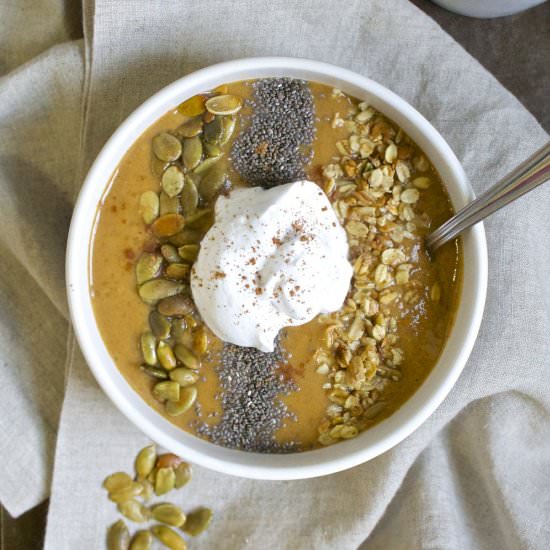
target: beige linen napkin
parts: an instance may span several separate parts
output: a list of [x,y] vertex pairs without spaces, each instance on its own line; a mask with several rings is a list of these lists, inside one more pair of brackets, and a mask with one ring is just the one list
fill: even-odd
[[[550,249],[542,245],[550,230],[550,193],[542,188],[487,223],[490,257],[490,286],[485,318],[476,348],[455,389],[428,422],[392,451],[356,469],[320,479],[294,482],[260,482],[229,477],[197,467],[191,485],[175,497],[187,510],[196,504],[210,504],[217,512],[211,530],[192,543],[193,548],[353,548],[365,541],[365,548],[507,548],[548,546],[550,535],[545,519],[550,511],[550,391],[545,376],[549,361],[550,295],[546,282],[546,268],[550,262]],[[405,0],[335,3],[328,0],[293,2],[276,0],[202,1],[169,0],[157,3],[135,0],[85,2],[86,61],[85,118],[82,167],[87,168],[111,132],[140,103],[158,89],[187,72],[217,61],[251,55],[295,55],[336,63],[376,79],[403,96],[432,121],[456,151],[478,193],[549,138],[522,106],[433,22]],[[104,476],[117,469],[129,469],[136,451],[148,441],[118,412],[97,387],[71,337],[68,344],[70,371],[58,437],[46,549],[103,548],[105,528],[117,515],[99,486]],[[47,295],[55,295],[46,278],[36,274]],[[56,136],[66,150],[70,141]],[[43,147],[55,148],[50,140]]]

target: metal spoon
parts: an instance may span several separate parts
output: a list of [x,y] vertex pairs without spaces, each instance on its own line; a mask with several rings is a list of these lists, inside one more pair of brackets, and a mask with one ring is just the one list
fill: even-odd
[[447,242],[453,239],[463,231],[550,179],[550,142],[541,148],[493,186],[462,209],[433,232],[426,237],[425,244],[429,252],[432,253]]

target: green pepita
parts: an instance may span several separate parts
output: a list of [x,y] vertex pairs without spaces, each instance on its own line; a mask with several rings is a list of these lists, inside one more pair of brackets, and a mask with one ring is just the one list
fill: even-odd
[[174,468],[182,462],[181,457],[172,453],[164,453],[159,456],[157,460],[157,464],[156,464],[158,468]]
[[205,143],[204,148],[208,157],[212,157],[219,158],[223,155],[223,151],[221,147],[217,145],[208,143]]
[[194,337],[193,348],[196,354],[200,356],[205,354],[207,350],[208,344],[208,337],[206,329],[203,325],[195,332]]
[[216,164],[204,174],[198,188],[200,196],[206,201],[210,201],[215,198],[220,191],[223,190],[227,180],[224,168],[221,164]]
[[152,517],[157,521],[176,527],[180,527],[185,523],[186,517],[182,510],[176,505],[169,503],[163,503],[154,506],[151,510]]
[[190,216],[196,209],[198,205],[199,199],[199,194],[195,183],[189,175],[185,180],[185,184],[182,191],[181,196],[181,205],[185,216]]
[[139,258],[136,264],[135,270],[137,283],[141,284],[158,276],[161,270],[163,258],[157,254],[144,252]]
[[159,178],[160,178],[166,169],[170,165],[167,161],[162,161],[155,156],[153,155],[151,159],[151,170],[153,175]]
[[177,359],[187,367],[193,370],[198,370],[200,367],[200,362],[198,358],[194,355],[192,351],[185,346],[181,344],[177,344],[174,348],[174,352]]
[[236,119],[231,116],[226,116],[228,117],[223,117],[222,122],[222,133],[219,140],[219,145],[225,145],[229,141],[233,134],[236,126]]
[[201,95],[197,95],[188,99],[180,104],[177,109],[182,115],[187,116],[197,116],[201,114],[205,111],[204,103],[205,101],[205,97]]
[[183,163],[185,167],[189,170],[191,170],[197,166],[200,162],[202,157],[202,140],[198,137],[193,137],[184,139],[183,146]]
[[188,244],[182,246],[178,248],[178,253],[183,261],[192,263],[197,259],[200,247],[196,244]]
[[163,368],[156,366],[145,365],[141,365],[140,368],[141,370],[150,376],[157,379],[164,380],[168,378],[168,373]]
[[213,223],[214,219],[213,212],[210,208],[205,208],[203,209],[197,209],[188,219],[187,225],[192,229],[198,230],[202,232],[206,232],[210,227]]
[[170,379],[176,382],[183,387],[189,386],[195,384],[198,380],[199,376],[197,372],[190,369],[186,367],[179,367],[174,369],[169,373]]
[[[170,243],[177,247],[182,246],[186,244],[194,244],[199,243],[202,238],[202,233],[200,230],[194,229],[185,228],[180,232],[174,235],[169,238]],[[194,213],[191,217],[195,217]]]
[[158,359],[163,368],[169,371],[176,367],[176,359],[173,351],[171,347],[167,343],[160,341],[157,347],[157,353]]
[[128,519],[134,522],[138,523],[142,523],[148,520],[150,516],[150,513],[147,507],[146,507],[139,502],[133,499],[118,503],[118,509],[120,513]]
[[136,457],[135,462],[135,470],[137,475],[142,478],[146,478],[150,473],[154,467],[157,459],[156,449],[154,445],[149,445],[141,450]]
[[[174,281],[163,279],[153,279],[142,284],[139,288],[139,294],[142,300],[147,303],[153,304],[162,299],[165,298],[176,295],[187,290],[187,285]],[[165,314],[162,310],[159,309],[160,313]]]
[[153,388],[152,392],[155,398],[160,401],[169,401],[178,402],[180,395],[180,386],[177,382],[171,381],[163,381],[156,384]]
[[182,462],[174,469],[175,473],[175,488],[178,489],[182,487],[187,484],[190,480],[192,475],[192,470],[191,465],[185,462]]
[[167,547],[171,550],[187,550],[187,545],[184,539],[172,529],[166,526],[162,525],[156,525],[151,528],[151,530],[154,536]]
[[225,94],[211,97],[204,103],[207,110],[215,115],[231,115],[237,113],[242,107],[242,99],[237,96],[229,94]]
[[180,317],[193,311],[194,307],[192,300],[187,296],[179,294],[178,295],[166,298],[160,301],[157,306],[159,312],[164,315],[170,317]]
[[188,386],[180,389],[180,396],[177,402],[172,401],[168,401],[165,406],[167,414],[171,416],[179,416],[183,414],[190,409],[195,402],[197,397],[198,392],[196,386]]
[[224,131],[221,117],[216,116],[212,121],[204,125],[203,137],[205,141],[211,144],[218,144],[223,135]]
[[138,482],[133,481],[129,487],[115,491],[109,493],[109,499],[114,502],[119,503],[124,502],[133,498],[140,495],[143,491],[142,485]]
[[178,195],[183,188],[184,184],[184,175],[180,168],[176,166],[170,166],[163,174],[161,180],[162,188],[166,194],[170,197],[174,197]]
[[177,252],[177,248],[173,245],[169,243],[166,243],[161,246],[160,250],[163,257],[167,262],[172,263],[179,263],[181,260]]
[[202,117],[196,116],[187,121],[181,125],[177,130],[178,135],[184,138],[189,138],[194,137],[198,135],[202,132],[203,128],[203,122]]
[[173,235],[182,230],[185,224],[184,218],[179,214],[165,214],[154,221],[151,226],[154,233],[159,237],[168,237]]
[[178,214],[180,210],[180,205],[178,196],[172,197],[168,196],[164,191],[161,191],[159,198],[159,213],[161,217],[167,214]]
[[141,215],[144,222],[149,225],[158,217],[160,204],[158,195],[153,191],[146,191],[140,196],[139,207],[139,211]]
[[177,318],[172,320],[171,336],[176,343],[183,343],[182,340],[187,331],[186,330],[187,325],[185,319],[181,318]]
[[182,529],[184,532],[192,536],[196,536],[202,533],[209,525],[212,519],[213,514],[211,509],[206,507],[200,507],[189,514]]
[[107,550],[128,550],[130,542],[130,536],[128,528],[123,520],[119,520],[111,525],[107,533]]
[[157,339],[164,340],[169,338],[170,336],[171,325],[169,320],[157,311],[153,310],[149,316],[149,324],[152,332]]
[[165,132],[161,133],[153,138],[152,143],[153,152],[158,159],[162,161],[171,162],[176,160],[181,156],[182,150],[181,142],[174,136]]
[[175,263],[169,265],[166,269],[166,276],[172,279],[180,280],[184,280],[189,279],[190,272],[190,268],[189,264]]
[[140,346],[142,354],[144,360],[147,365],[153,366],[157,364],[156,344],[156,340],[152,332],[148,331],[142,333],[140,340]]
[[147,501],[151,499],[154,493],[154,489],[152,483],[147,479],[140,479],[139,482],[142,486],[142,492],[140,496],[144,501]]
[[108,476],[103,482],[103,486],[109,493],[118,491],[130,488],[132,484],[132,479],[127,473],[123,472],[117,472]]
[[216,165],[223,155],[218,155],[220,156],[210,157],[206,159],[196,167],[193,173],[197,175],[202,175],[209,171],[214,165]]
[[130,545],[129,550],[151,550],[153,538],[152,533],[148,530],[140,530],[135,533],[132,539]]
[[175,485],[175,473],[172,467],[162,467],[157,470],[155,481],[155,494],[158,496],[165,494],[174,489]]

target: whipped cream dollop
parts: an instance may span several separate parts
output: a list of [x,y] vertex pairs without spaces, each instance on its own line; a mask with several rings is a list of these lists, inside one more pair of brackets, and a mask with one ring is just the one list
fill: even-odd
[[191,288],[195,303],[205,323],[223,341],[264,351],[273,351],[275,338],[282,327],[305,324],[318,314],[336,311],[342,306],[349,288],[352,268],[347,258],[348,248],[346,233],[339,223],[326,194],[315,183],[305,180],[282,185],[266,190],[260,187],[234,189],[228,197],[220,196],[215,205],[215,222],[201,242],[201,248],[191,274]]

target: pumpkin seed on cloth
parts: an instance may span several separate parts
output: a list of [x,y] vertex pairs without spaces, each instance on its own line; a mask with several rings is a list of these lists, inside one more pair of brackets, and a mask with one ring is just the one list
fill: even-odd
[[174,197],[178,195],[183,188],[184,184],[184,175],[180,168],[176,166],[169,166],[163,174],[161,180],[161,184],[162,188],[166,194],[170,197]]
[[168,401],[165,405],[166,413],[171,416],[180,416],[189,410],[195,402],[197,398],[198,392],[196,386],[181,387],[178,401]]
[[154,137],[152,141],[152,146],[154,154],[159,160],[169,162],[177,160],[182,155],[182,144],[176,137],[168,133],[164,132]]
[[131,499],[122,502],[118,504],[118,509],[120,513],[128,519],[134,522],[138,523],[142,523],[148,520],[150,516],[150,512],[149,509],[135,499]]
[[162,503],[152,507],[151,512],[152,518],[162,523],[176,527],[182,526],[186,522],[186,517],[182,510],[176,505],[169,503]]
[[185,221],[182,215],[173,213],[175,214],[166,214],[158,218],[152,223],[151,227],[155,235],[159,237],[168,237],[177,233],[183,229]]
[[175,474],[175,488],[178,489],[182,487],[187,484],[190,480],[192,476],[192,470],[191,465],[185,462],[182,462],[174,468]]
[[174,489],[175,485],[175,473],[172,467],[162,467],[157,470],[155,481],[155,494],[158,496],[165,494]]
[[156,340],[152,332],[149,331],[142,333],[140,340],[140,346],[143,358],[147,365],[153,366],[157,364],[158,360],[156,350]]
[[154,467],[157,459],[156,449],[155,445],[149,445],[141,450],[136,457],[135,462],[135,470],[137,475],[142,478],[146,478],[150,473]]
[[[162,299],[179,294],[187,290],[188,286],[182,283],[164,279],[153,279],[146,282],[140,286],[138,291],[141,298],[145,303],[153,304]],[[166,315],[168,314],[165,313],[159,309],[160,312]]]
[[197,137],[193,137],[184,139],[183,146],[183,164],[188,170],[192,170],[194,168],[200,163],[202,156],[203,151],[201,138]]
[[147,501],[151,499],[154,493],[154,488],[151,482],[147,479],[140,479],[139,482],[142,486],[143,490],[139,497],[143,499],[143,501]]
[[110,493],[130,488],[133,481],[131,477],[125,472],[116,472],[106,477],[103,483],[103,487]]
[[151,550],[152,546],[153,538],[152,533],[148,530],[140,530],[135,533],[130,543],[129,550]]
[[199,376],[197,372],[186,367],[178,367],[170,371],[169,375],[170,379],[178,383],[182,387],[189,386],[195,384],[198,380]]
[[154,397],[160,401],[170,401],[177,402],[180,397],[180,386],[177,382],[171,381],[163,381],[157,383],[153,388],[152,392]]
[[152,223],[158,217],[159,213],[160,206],[159,197],[154,191],[146,191],[140,196],[139,205],[139,211],[141,215],[144,222],[148,225]]
[[130,542],[130,536],[128,528],[123,520],[119,520],[111,525],[107,533],[107,550],[128,550]]
[[174,468],[182,462],[182,458],[172,453],[164,453],[158,456],[156,467],[159,468]]
[[142,494],[143,488],[141,484],[132,480],[132,484],[127,488],[122,489],[115,491],[109,493],[108,498],[112,501],[117,503],[117,504],[125,501],[130,500],[137,496]]
[[171,550],[187,550],[187,545],[184,539],[172,529],[166,526],[162,525],[156,525],[151,528],[151,530],[154,536],[167,547]]
[[137,284],[141,284],[158,276],[162,267],[163,258],[159,254],[143,252],[136,263],[135,271]]
[[184,532],[192,536],[197,536],[203,532],[210,525],[213,515],[212,509],[205,507],[200,507],[187,515],[186,521],[182,528]]
[[206,100],[205,105],[206,109],[211,113],[215,115],[231,115],[237,113],[242,107],[242,99],[237,96],[229,94],[224,94],[222,95],[215,96]]

